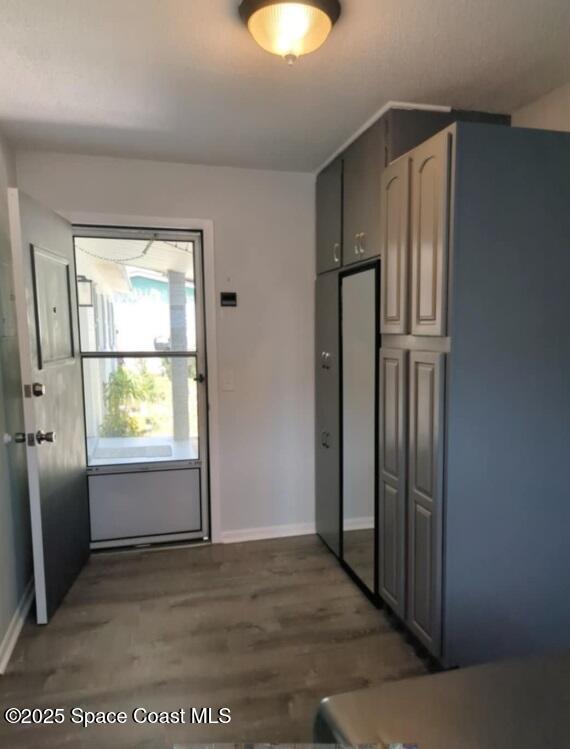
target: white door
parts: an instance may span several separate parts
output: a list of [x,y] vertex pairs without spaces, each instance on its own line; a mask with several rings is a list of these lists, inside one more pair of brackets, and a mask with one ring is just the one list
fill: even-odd
[[80,360],[78,353],[77,300],[74,280],[74,260],[72,227],[60,216],[48,210],[14,188],[8,190],[20,359],[24,396],[24,415],[33,551],[37,622],[46,624],[59,605],[89,556],[89,520],[83,436],[84,432]]
[[202,239],[199,232],[152,229],[74,226],[74,236],[79,306],[80,347],[83,370],[88,474],[92,548],[209,539],[207,396],[203,284]]

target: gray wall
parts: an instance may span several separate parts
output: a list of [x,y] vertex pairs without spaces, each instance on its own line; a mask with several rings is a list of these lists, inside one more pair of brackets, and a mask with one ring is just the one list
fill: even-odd
[[0,647],[32,574],[31,550],[28,511],[27,483],[24,445],[3,445],[3,434],[23,430],[23,417],[21,395],[21,384],[15,323],[15,314],[11,297],[12,289],[12,275],[6,187],[15,183],[14,169],[6,143],[0,138],[0,383]]
[[446,664],[461,665],[570,647],[570,599],[567,594],[567,575],[570,568],[568,466],[568,446],[570,442],[570,350],[568,343],[570,256],[568,251],[570,232],[570,134],[480,126],[458,125],[455,203],[451,348],[447,364],[447,391],[448,401],[447,442],[445,616]]

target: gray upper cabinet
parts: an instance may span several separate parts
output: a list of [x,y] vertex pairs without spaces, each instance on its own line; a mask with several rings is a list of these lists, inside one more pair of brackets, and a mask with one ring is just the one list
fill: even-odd
[[406,520],[406,457],[407,453],[406,434],[407,392],[407,351],[387,348],[381,350],[379,373],[380,386],[379,409],[379,525],[378,530],[379,592],[382,597],[401,618],[405,618]]
[[346,151],[344,157],[343,217],[343,264],[347,265],[380,255],[381,234],[380,229],[380,204],[381,176],[385,162],[385,126],[382,119],[360,136]]
[[317,219],[316,232],[317,254],[317,273],[321,273],[341,266],[342,244],[342,179],[343,165],[342,158],[337,158],[317,176],[316,193],[316,203]]
[[410,356],[409,391],[410,420],[409,425],[408,551],[408,602],[407,621],[410,628],[434,656],[438,657],[441,653],[442,582],[443,452],[443,418],[444,354],[440,353],[411,351]]
[[450,131],[444,131],[412,151],[412,211],[411,232],[412,238],[411,309],[411,331],[412,335],[446,336],[447,315],[448,243],[449,189],[451,138]]
[[334,272],[318,276],[316,283],[316,350],[315,354],[316,404],[316,522],[317,532],[335,554],[340,554],[340,445],[339,362],[339,274]]
[[381,332],[385,334],[404,334],[408,332],[408,290],[409,220],[410,160],[405,157],[395,162],[384,171],[381,182],[381,227],[382,231],[381,254],[383,259],[381,305]]

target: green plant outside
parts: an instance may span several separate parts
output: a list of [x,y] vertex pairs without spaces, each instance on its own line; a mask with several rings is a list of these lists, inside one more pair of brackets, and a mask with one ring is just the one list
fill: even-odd
[[157,403],[165,397],[158,391],[155,380],[144,363],[140,364],[137,371],[128,370],[123,361],[111,375],[108,382],[104,386],[105,415],[100,428],[100,436],[105,437],[132,437],[141,436],[156,429],[157,425],[156,419],[152,417],[141,418],[139,413],[141,405],[145,403]]

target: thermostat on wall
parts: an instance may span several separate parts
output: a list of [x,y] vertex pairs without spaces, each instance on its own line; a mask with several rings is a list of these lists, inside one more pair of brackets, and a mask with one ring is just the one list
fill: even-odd
[[222,307],[237,307],[237,292],[221,292],[220,298]]

